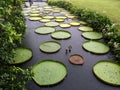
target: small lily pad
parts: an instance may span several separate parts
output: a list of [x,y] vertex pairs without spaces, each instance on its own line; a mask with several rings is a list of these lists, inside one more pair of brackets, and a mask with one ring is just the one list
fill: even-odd
[[41,12],[37,10],[33,10],[35,11],[31,11],[31,14],[39,14]]
[[46,16],[43,16],[44,19],[54,19],[54,16],[50,15]]
[[54,10],[51,8],[47,8],[49,9],[44,9],[44,12],[48,11],[51,12]]
[[30,17],[29,20],[34,21],[43,19],[40,17]]
[[100,42],[96,41],[87,41],[83,43],[83,48],[88,51],[96,54],[104,54],[108,52],[109,52],[110,49],[109,46],[106,45]]
[[81,24],[78,22],[70,22],[69,24],[73,26],[79,26]]
[[54,20],[57,22],[64,22],[64,19],[59,18]]
[[93,28],[86,26],[80,26],[78,29],[82,31],[93,31]]
[[58,9],[53,9],[52,12],[57,13],[58,13],[62,10]]
[[96,32],[91,32],[93,31],[89,32],[84,32],[83,31],[82,36],[88,39],[96,39],[94,40],[98,39],[101,39],[102,37],[102,33]]
[[29,16],[29,14],[28,13],[24,13],[25,16]]
[[68,17],[64,16],[57,16],[54,18],[59,19],[66,19]]
[[48,60],[45,60],[41,61],[34,65],[32,69],[32,73],[34,73],[34,76],[32,77],[37,84],[41,86],[48,86],[57,84],[63,80],[66,76],[67,74],[67,70],[66,66],[62,63],[57,61],[46,59]]
[[24,48],[18,48],[16,49],[15,50],[15,55],[12,62],[10,63],[13,64],[18,64],[23,63],[29,60],[30,60],[30,59],[32,56],[32,51],[30,49]]
[[45,27],[46,26],[54,27],[59,25],[59,23],[55,22],[51,22],[53,21],[45,23]]
[[39,27],[35,29],[35,32],[39,34],[48,34],[55,31],[55,28],[50,27],[46,27],[42,26],[44,27]]
[[57,42],[53,41],[48,41],[41,43],[39,49],[40,47],[40,50],[46,53],[53,53],[59,51],[61,47],[61,44]]
[[73,64],[80,65],[78,64],[83,64],[84,62],[84,60],[82,56],[78,54],[74,54],[69,57],[69,61]]
[[45,6],[42,8],[47,9],[51,9],[53,7],[49,6]]
[[71,33],[67,31],[63,30],[58,30],[54,32],[51,34],[51,37],[57,39],[61,40],[70,38],[71,37]]
[[68,28],[72,25],[68,24],[63,23],[63,24],[58,25],[63,28]]
[[32,5],[31,8],[38,8],[40,6],[36,5]]
[[81,23],[79,24],[86,25],[87,23],[83,21],[78,21]]
[[30,17],[39,17],[41,15],[39,14],[30,14]]
[[98,62],[94,65],[93,70],[94,73],[96,77],[105,83],[109,84],[110,85],[116,86],[120,86],[120,64],[118,63],[116,63],[112,61],[104,60],[102,60]]

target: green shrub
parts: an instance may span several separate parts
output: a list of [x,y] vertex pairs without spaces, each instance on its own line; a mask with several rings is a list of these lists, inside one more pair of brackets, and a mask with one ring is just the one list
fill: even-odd
[[110,47],[112,48],[111,51],[114,56],[116,59],[116,60],[120,61],[120,35],[117,28],[113,26],[114,27],[111,27],[107,30],[103,32],[105,34],[103,34],[105,39]]
[[48,0],[48,4],[51,5],[57,6],[62,8],[66,8],[64,9],[69,10],[73,7],[72,4],[66,1],[62,0],[54,1]]
[[4,0],[0,1],[0,89],[7,90],[24,90],[26,85],[26,82],[31,78],[31,74],[29,70],[21,69],[21,68],[10,65],[9,62],[11,62],[12,59],[13,61],[14,53],[14,49],[20,45],[22,43],[22,39],[26,29],[25,23],[25,19],[22,13],[22,9],[21,4],[22,6],[22,0]]
[[70,12],[78,16],[79,19],[85,21],[92,27],[97,31],[103,31],[101,30],[106,29],[112,25],[110,19],[105,16],[103,16],[95,12],[90,11],[87,9],[83,9],[75,7],[73,7],[73,9],[72,7],[70,11],[72,11]]
[[0,88],[2,88],[2,90],[26,90],[26,82],[31,79],[30,70],[26,69],[26,70],[19,68],[20,67],[10,66],[2,65],[2,67],[0,67],[0,72],[1,70],[0,75]]

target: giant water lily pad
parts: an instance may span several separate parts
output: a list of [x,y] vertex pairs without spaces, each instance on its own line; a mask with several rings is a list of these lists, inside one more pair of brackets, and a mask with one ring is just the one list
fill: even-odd
[[47,86],[54,85],[60,82],[65,78],[67,74],[67,70],[66,66],[62,63],[57,61],[49,60],[44,60],[42,61],[41,61],[35,65],[33,66],[32,71],[34,74],[33,78],[36,83],[41,86]]
[[48,41],[41,43],[39,48],[40,48],[41,51],[48,53],[53,53],[59,51],[61,47],[61,44],[57,42],[53,41]]
[[29,16],[29,14],[28,13],[24,13],[24,16]]
[[69,24],[63,23],[59,25],[60,27],[64,28],[68,28],[72,25]]
[[29,20],[34,21],[43,19],[40,17],[30,17]]
[[94,53],[99,54],[103,54],[107,53],[110,49],[108,46],[100,42],[96,41],[87,41],[83,43],[83,48],[88,51]]
[[54,8],[52,11],[52,12],[57,13],[58,13],[62,10],[59,8]]
[[78,21],[81,23],[79,24],[86,25],[87,23],[83,21]]
[[53,7],[49,6],[43,6],[44,9],[51,9]]
[[79,30],[84,31],[93,31],[93,28],[86,26],[82,26],[78,28]]
[[67,31],[63,30],[58,30],[54,32],[51,34],[52,39],[53,38],[58,39],[67,39],[71,37],[71,33]]
[[64,19],[60,18],[55,19],[56,22],[64,22]]
[[38,8],[40,6],[36,5],[32,5],[31,8]]
[[10,63],[13,64],[19,64],[27,61],[30,60],[31,56],[32,58],[32,51],[30,49],[24,48],[17,48],[15,51],[15,55],[12,62]]
[[53,19],[55,17],[51,15],[47,15],[49,16],[45,16],[42,18],[47,19]]
[[31,17],[36,17],[40,16],[40,14],[30,14]]
[[44,12],[48,11],[51,12],[54,10],[51,8],[47,8],[49,9],[44,9]]
[[66,19],[68,17],[64,16],[57,16],[54,18],[59,19]]
[[93,69],[93,73],[94,71],[95,76],[104,82],[111,85],[120,86],[120,64],[116,63],[112,61],[104,60],[98,62],[94,65]]
[[39,34],[48,34],[55,31],[55,28],[50,27],[46,27],[42,26],[44,27],[39,27],[35,29],[35,32]]
[[69,23],[71,24],[69,25],[75,26],[79,26],[81,24],[78,22],[73,21]]
[[49,26],[54,27],[59,25],[59,23],[55,22],[51,22],[53,21],[45,23],[46,26]]
[[73,64],[80,65],[78,64],[83,64],[84,63],[84,59],[81,55],[77,54],[74,54],[69,57],[69,61]]
[[88,39],[101,39],[102,37],[102,33],[96,32],[84,32],[83,31],[82,36]]
[[37,10],[33,10],[32,12],[31,10],[31,14],[39,14],[41,12]]

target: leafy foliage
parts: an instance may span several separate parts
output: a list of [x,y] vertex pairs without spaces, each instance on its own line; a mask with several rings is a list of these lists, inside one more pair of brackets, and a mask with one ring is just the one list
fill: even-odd
[[22,0],[11,0],[5,1],[7,0],[4,0],[0,1],[0,89],[7,90],[21,90],[25,89],[25,85],[27,81],[31,78],[31,74],[29,70],[22,69],[18,67],[8,65],[11,60],[13,60],[14,54],[14,49],[17,47],[22,43],[22,39],[26,29],[25,23],[25,19],[22,13],[21,14],[22,9],[21,4],[22,6]]
[[0,72],[1,70],[0,75],[0,87],[4,90],[25,90],[26,89],[25,85],[26,87],[26,82],[30,79],[31,79],[30,73],[28,69],[26,70],[22,69],[18,67],[12,66],[4,66],[3,64],[1,68],[0,66]]

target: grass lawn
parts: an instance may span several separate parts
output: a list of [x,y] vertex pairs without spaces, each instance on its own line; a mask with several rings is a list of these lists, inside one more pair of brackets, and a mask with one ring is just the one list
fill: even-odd
[[83,8],[87,8],[91,10],[95,11],[101,14],[107,15],[110,19],[118,25],[119,25],[120,28],[120,0],[66,0],[70,2],[75,6]]

